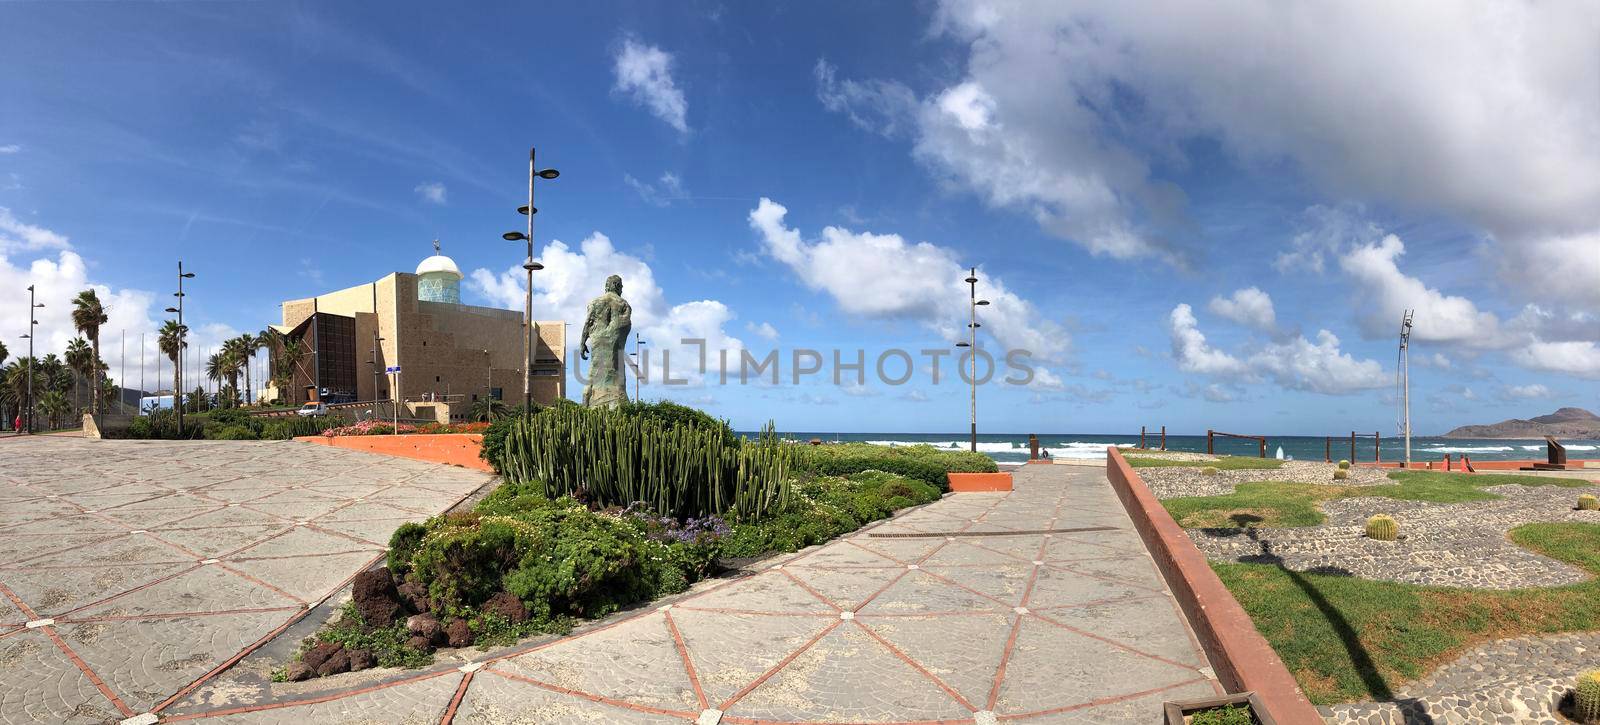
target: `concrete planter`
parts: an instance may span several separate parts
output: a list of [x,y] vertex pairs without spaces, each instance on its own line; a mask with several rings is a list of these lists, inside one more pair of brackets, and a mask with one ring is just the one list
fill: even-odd
[[998,473],[951,473],[947,474],[951,491],[956,493],[975,492],[1009,492],[1013,490],[1012,474],[1008,472]]
[[296,441],[459,466],[471,469],[492,472],[492,468],[479,457],[483,435],[479,434],[404,434],[398,435],[336,436],[304,436],[295,438]]
[[1260,698],[1253,691],[1235,694],[1206,698],[1164,702],[1164,725],[1187,725],[1192,715],[1198,712],[1227,705],[1247,705],[1250,709],[1255,723],[1262,725],[1276,725],[1276,721],[1270,716]]

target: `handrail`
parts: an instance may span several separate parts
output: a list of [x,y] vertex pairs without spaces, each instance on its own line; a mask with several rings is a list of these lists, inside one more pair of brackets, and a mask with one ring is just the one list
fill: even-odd
[[1219,436],[1255,440],[1259,442],[1259,457],[1266,458],[1266,452],[1268,444],[1268,439],[1264,436],[1228,433],[1207,429],[1207,455],[1214,455],[1214,437]]

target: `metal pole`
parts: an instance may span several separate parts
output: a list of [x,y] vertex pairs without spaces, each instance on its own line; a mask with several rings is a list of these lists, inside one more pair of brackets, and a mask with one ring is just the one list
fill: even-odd
[[119,366],[120,368],[117,388],[118,392],[118,407],[119,413],[125,412],[125,396],[123,393],[125,386],[126,341],[125,336],[125,329],[119,331],[119,342],[121,349],[119,355]]
[[[487,370],[485,399],[492,400],[492,358],[489,350],[485,348],[484,352],[486,359]],[[485,404],[492,410],[492,403]]]
[[400,371],[396,371],[395,375],[394,386],[397,397],[393,409],[393,421],[394,429],[393,434],[398,435],[398,415],[400,404],[400,399],[398,395],[400,388]]
[[[183,321],[184,304],[183,281],[183,267],[180,259],[178,263],[178,323],[179,333],[177,370],[176,374],[179,381],[179,387],[183,387],[187,383],[184,379],[183,366],[184,359],[183,348],[186,344],[186,331]],[[174,390],[174,404],[177,415],[177,428],[180,438],[183,432],[183,406],[180,392]]]
[[976,296],[975,292],[976,284],[976,268],[972,267],[969,272],[970,312],[969,337],[970,372],[969,376],[970,398],[970,443],[972,452],[977,452],[976,397]]
[[525,354],[523,375],[524,379],[524,420],[531,420],[532,404],[531,384],[534,338],[534,327],[532,311],[532,289],[533,267],[532,262],[534,217],[537,211],[534,205],[534,181],[536,173],[535,158],[536,147],[530,147],[530,154],[528,184],[528,206],[526,240],[527,252],[524,262],[526,274],[525,303]]
[[135,415],[143,415],[142,404],[143,398],[145,394],[145,385],[144,368],[145,362],[144,358],[145,350],[145,333],[141,331],[140,346],[140,354],[139,369],[141,377],[139,389],[140,395],[140,401],[137,405],[137,409]]
[[1405,310],[1403,317],[1400,348],[1401,360],[1401,370],[1403,386],[1403,425],[1405,441],[1404,462],[1404,467],[1409,468],[1411,464],[1411,429],[1409,395],[1409,356],[1408,349],[1409,337],[1412,326],[1413,310]]
[[26,398],[28,403],[27,418],[28,433],[31,435],[34,431],[34,423],[33,380],[32,371],[34,355],[34,335],[37,323],[34,318],[35,310],[35,286],[31,285],[27,288],[30,294],[28,335],[29,343],[29,355],[27,371],[27,383],[28,389]]
[[1161,428],[1161,446],[1160,450],[1165,451],[1166,449],[1166,427],[1164,424]]

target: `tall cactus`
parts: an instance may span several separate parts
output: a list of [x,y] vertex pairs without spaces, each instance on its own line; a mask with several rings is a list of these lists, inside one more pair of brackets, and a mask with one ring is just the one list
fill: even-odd
[[529,421],[514,421],[502,454],[502,469],[509,481],[539,481],[546,496],[554,497],[583,491],[593,505],[626,505],[642,501],[660,514],[682,517],[730,513],[756,519],[780,507],[787,501],[790,449],[778,440],[770,422],[756,441],[727,440],[722,432],[688,424],[670,425],[609,410],[570,408],[544,411]]

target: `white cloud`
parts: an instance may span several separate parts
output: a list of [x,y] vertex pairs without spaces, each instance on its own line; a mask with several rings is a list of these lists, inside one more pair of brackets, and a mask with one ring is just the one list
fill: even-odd
[[897,82],[836,80],[836,67],[820,58],[814,68],[818,98],[827,110],[844,114],[858,127],[889,137],[894,137],[913,128],[919,100],[911,89]]
[[1528,385],[1506,386],[1500,392],[1500,397],[1505,400],[1543,399],[1553,397],[1551,392],[1544,384],[1526,384]]
[[1364,332],[1373,337],[1397,335],[1403,311],[1407,308],[1416,310],[1412,335],[1413,340],[1460,344],[1471,347],[1497,347],[1506,344],[1500,321],[1494,314],[1482,311],[1469,298],[1447,295],[1400,270],[1397,262],[1406,249],[1397,235],[1389,234],[1376,243],[1355,246],[1340,259],[1340,266],[1364,288],[1358,298],[1364,313],[1357,316]]
[[746,323],[747,330],[764,339],[770,341],[776,341],[780,336],[778,330],[768,322],[764,321],[758,324],[751,322]]
[[[662,385],[663,351],[670,351],[671,377],[697,384],[704,380],[699,373],[700,347],[681,343],[684,338],[705,340],[708,369],[716,371],[718,350],[730,350],[730,369],[735,370],[744,343],[726,332],[726,326],[736,317],[724,303],[716,300],[700,300],[669,304],[648,262],[618,249],[606,235],[595,231],[574,249],[554,240],[539,250],[538,259],[546,268],[534,274],[534,309],[536,319],[562,319],[569,325],[568,342],[575,356],[589,302],[603,292],[605,278],[613,273],[622,276],[625,297],[632,307],[633,330],[646,340],[651,378],[645,389],[646,398],[667,395],[682,388]],[[481,267],[470,273],[467,286],[494,305],[510,309],[523,309],[525,292],[525,272],[517,265],[497,274]]]
[[0,155],[6,155],[19,153],[22,149],[22,146],[18,144],[8,144],[4,145],[0,145]]
[[1255,286],[1237,290],[1229,298],[1213,297],[1208,306],[1211,312],[1239,324],[1265,331],[1273,331],[1276,327],[1276,317],[1273,303],[1269,295]]
[[1531,369],[1563,373],[1585,378],[1600,379],[1600,347],[1591,341],[1562,341],[1558,342],[1535,342],[1513,352],[1512,359],[1519,364]]
[[644,106],[654,115],[681,133],[687,133],[689,129],[686,121],[687,103],[684,93],[678,87],[672,76],[673,55],[655,46],[640,43],[628,37],[617,53],[614,66],[615,90],[628,95],[635,103]]
[[70,245],[67,237],[42,227],[26,223],[16,218],[8,208],[0,206],[0,254],[19,251],[36,251],[48,249],[67,249]]
[[1169,331],[1172,343],[1172,354],[1181,371],[1197,373],[1232,381],[1257,382],[1269,380],[1284,388],[1336,395],[1383,387],[1391,383],[1378,362],[1371,360],[1359,360],[1341,350],[1339,338],[1328,330],[1319,330],[1315,342],[1298,335],[1291,339],[1256,344],[1242,357],[1213,347],[1199,329],[1191,307],[1180,303],[1169,314]]
[[664,172],[655,183],[641,182],[630,174],[624,174],[624,182],[635,190],[644,201],[655,206],[666,207],[677,201],[688,198],[688,192],[684,187],[680,178],[672,172]]
[[[823,229],[821,239],[811,244],[803,240],[798,229],[785,226],[786,207],[764,197],[749,215],[750,224],[760,235],[766,253],[789,267],[809,288],[827,293],[844,313],[868,318],[915,321],[935,331],[947,340],[964,339],[969,311],[967,277],[969,268],[957,260],[957,251],[925,242],[912,243],[896,234],[859,233],[832,225]],[[1002,280],[979,270],[978,294],[992,303],[980,313],[982,327],[1005,349],[1029,350],[1038,361],[1061,361],[1070,348],[1070,335],[1060,324],[1051,321],[1030,302],[1008,290]],[[1040,385],[1051,376],[1046,369],[1035,381]]]
[[424,182],[415,187],[414,190],[423,200],[436,205],[443,205],[447,203],[447,190],[444,184],[439,182]]
[[[1184,201],[1152,169],[1184,169],[1194,140],[1214,144],[1247,168],[1294,169],[1329,196],[1455,216],[1479,226],[1510,249],[1507,264],[1538,271],[1521,276],[1536,289],[1591,303],[1600,298],[1600,261],[1577,256],[1600,230],[1600,85],[1592,83],[1595,57],[1600,57],[1600,14],[1579,2],[1397,3],[1368,0],[1313,5],[1225,0],[1219,3],[1163,3],[1157,12],[1140,3],[1042,3],[1025,0],[942,0],[933,32],[968,48],[963,69],[923,97],[913,137],[917,159],[992,204],[1029,213],[1045,228],[1099,253],[1122,257],[1171,254],[1168,230],[1182,229]],[[839,101],[847,113],[886,102],[896,81],[856,82],[870,101]],[[1577,261],[1564,279],[1546,286],[1539,259]]]

